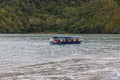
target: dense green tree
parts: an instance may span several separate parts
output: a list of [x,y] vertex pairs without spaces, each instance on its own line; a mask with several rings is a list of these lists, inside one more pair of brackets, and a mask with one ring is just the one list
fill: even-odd
[[47,33],[51,32],[64,33],[120,33],[120,19],[119,15],[120,11],[120,0],[0,0],[0,33],[39,33],[43,32]]

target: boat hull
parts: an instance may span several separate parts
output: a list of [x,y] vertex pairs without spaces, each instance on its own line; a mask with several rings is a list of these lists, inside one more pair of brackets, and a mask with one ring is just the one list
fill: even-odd
[[49,43],[54,44],[80,44],[81,42],[81,41],[69,42],[53,42],[53,41]]

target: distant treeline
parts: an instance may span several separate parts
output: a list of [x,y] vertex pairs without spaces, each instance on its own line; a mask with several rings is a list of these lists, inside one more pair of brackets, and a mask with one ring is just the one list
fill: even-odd
[[120,33],[120,0],[0,0],[0,33]]

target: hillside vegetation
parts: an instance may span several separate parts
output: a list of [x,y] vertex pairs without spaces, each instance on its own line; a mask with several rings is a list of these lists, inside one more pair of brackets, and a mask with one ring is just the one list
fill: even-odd
[[40,32],[47,33],[55,32],[60,33],[120,33],[120,0],[0,0],[0,33],[42,33]]

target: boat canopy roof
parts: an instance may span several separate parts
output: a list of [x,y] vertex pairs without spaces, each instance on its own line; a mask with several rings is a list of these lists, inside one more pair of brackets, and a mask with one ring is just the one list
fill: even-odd
[[76,36],[54,36],[53,39],[56,38],[60,38],[58,39],[62,38],[60,39],[65,38],[79,38]]

